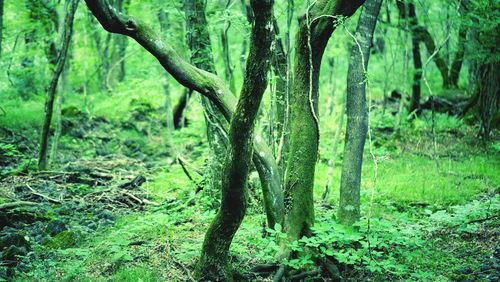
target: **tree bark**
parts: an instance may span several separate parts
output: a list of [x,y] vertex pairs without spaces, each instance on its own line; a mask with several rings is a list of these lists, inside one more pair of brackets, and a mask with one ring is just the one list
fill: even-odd
[[227,266],[228,251],[233,237],[242,221],[246,210],[246,185],[252,151],[252,139],[254,124],[262,97],[267,86],[267,74],[269,70],[270,49],[273,37],[272,22],[272,0],[252,0],[251,3],[255,16],[249,53],[243,87],[234,115],[232,116],[229,133],[229,143],[226,159],[224,163],[222,183],[222,197],[221,206],[206,234],[202,249],[202,253],[197,266],[197,276],[202,281],[232,281],[232,276]]
[[[313,190],[315,167],[318,154],[319,132],[317,114],[318,89],[321,60],[327,43],[336,26],[331,18],[338,16],[350,16],[365,2],[361,0],[350,1],[344,0],[319,0],[314,3],[299,20],[299,24],[295,46],[296,54],[295,58],[293,87],[290,98],[291,129],[290,136],[290,149],[288,157],[285,190],[285,220],[284,225],[288,241],[294,241],[305,235],[310,235],[310,228],[314,222]],[[327,14],[332,17],[320,17]]]
[[359,220],[360,214],[360,190],[363,154],[366,136],[368,128],[368,117],[366,105],[366,72],[369,60],[372,40],[381,6],[382,0],[367,0],[364,6],[356,28],[355,41],[351,48],[347,79],[347,99],[346,103],[347,117],[347,122],[340,190],[340,198],[338,218],[341,223],[346,225],[350,225]]
[[[208,27],[208,23],[205,14],[206,4],[206,0],[185,0],[184,5],[186,20],[186,37],[191,53],[191,63],[197,67],[211,73],[216,74],[215,64],[212,54],[212,47]],[[219,192],[221,189],[221,176],[226,149],[226,131],[228,124],[222,115],[216,111],[215,107],[209,99],[202,96],[201,101],[205,117],[207,129],[207,137],[210,149],[209,164],[208,168],[205,174],[208,176],[208,182],[211,190]]]
[[47,91],[47,99],[45,105],[45,115],[41,138],[40,152],[38,165],[40,170],[45,170],[47,167],[47,155],[49,134],[53,110],[54,100],[56,93],[57,86],[61,72],[63,71],[66,60],[67,54],[73,31],[73,25],[74,17],[78,4],[79,0],[66,0],[66,13],[64,23],[61,49],[59,52],[53,75]]
[[422,67],[423,67],[420,50],[420,38],[417,34],[416,30],[418,26],[418,21],[416,15],[415,7],[413,3],[406,4],[401,1],[396,1],[397,5],[400,16],[400,18],[405,19],[411,31],[412,47],[412,54],[413,58],[414,70],[412,86],[412,95],[411,95],[409,111],[411,113],[416,112],[417,114],[420,109],[421,91]]
[[486,141],[489,141],[493,125],[493,120],[500,107],[500,86],[498,82],[500,64],[497,60],[492,62],[481,64],[478,71],[478,80],[477,80],[479,92],[479,110],[481,121],[481,126],[479,135]]

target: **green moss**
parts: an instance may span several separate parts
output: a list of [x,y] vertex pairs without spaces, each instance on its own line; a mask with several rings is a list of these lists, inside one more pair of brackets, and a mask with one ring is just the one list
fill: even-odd
[[74,247],[78,245],[81,240],[81,236],[78,233],[71,231],[66,230],[58,234],[46,243],[45,242],[45,247],[52,249],[64,249]]

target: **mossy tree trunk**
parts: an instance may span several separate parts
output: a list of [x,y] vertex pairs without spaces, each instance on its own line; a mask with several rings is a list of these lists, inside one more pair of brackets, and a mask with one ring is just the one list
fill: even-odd
[[[310,228],[314,222],[313,192],[315,168],[318,155],[319,132],[317,106],[319,77],[322,57],[328,41],[336,26],[333,18],[339,16],[349,17],[365,2],[361,0],[352,1],[342,0],[318,0],[299,19],[299,25],[295,45],[296,56],[295,58],[293,86],[290,98],[290,112],[291,118],[290,147],[285,178],[285,221],[284,226],[287,233],[287,240],[292,241],[299,239],[302,235],[310,235]],[[323,15],[329,15],[329,17],[319,17]]]
[[[184,7],[186,18],[186,39],[191,52],[191,63],[197,67],[211,73],[216,74],[215,65],[213,57],[209,31],[208,30],[208,23],[205,14],[206,4],[206,0],[185,0]],[[223,116],[218,112],[208,98],[202,96],[201,101],[204,112],[207,129],[207,136],[211,151],[209,158],[209,165],[206,172],[210,186],[210,190],[218,193],[221,189],[221,172],[226,150],[226,133],[224,129],[228,127],[227,123]]]
[[359,219],[360,215],[360,190],[363,154],[366,136],[368,128],[368,117],[366,103],[366,72],[368,65],[373,36],[378,16],[380,11],[382,0],[367,0],[364,6],[358,22],[355,35],[355,41],[351,47],[347,78],[347,98],[346,102],[347,118],[347,122],[340,190],[340,198],[338,218],[342,224],[351,225]]
[[251,5],[254,12],[255,18],[252,30],[252,36],[243,87],[235,112],[232,117],[230,125],[228,150],[224,165],[222,177],[222,197],[221,206],[206,234],[202,249],[202,253],[197,266],[197,277],[203,281],[232,281],[232,276],[227,264],[229,248],[233,238],[242,221],[246,211],[246,185],[252,153],[252,140],[254,124],[263,94],[267,86],[267,80],[271,50],[271,45],[273,38],[272,12],[273,0],[252,0]]
[[54,72],[47,91],[47,96],[45,106],[45,116],[42,131],[38,165],[40,170],[45,170],[47,167],[47,156],[49,136],[51,122],[55,97],[59,78],[64,68],[73,31],[73,25],[74,17],[78,4],[79,0],[67,0],[65,5],[66,9],[62,38],[62,45],[55,65]]

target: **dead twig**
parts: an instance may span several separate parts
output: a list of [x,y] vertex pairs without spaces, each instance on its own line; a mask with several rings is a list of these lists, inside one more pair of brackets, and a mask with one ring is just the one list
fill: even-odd
[[195,167],[191,165],[183,158],[179,155],[177,155],[177,160],[181,166],[188,179],[196,185],[196,191],[197,193],[203,189],[202,185],[196,181],[194,179],[189,172],[187,168],[187,166],[188,166],[201,176],[203,175],[202,173],[198,171]]
[[59,204],[63,203],[59,200],[55,199],[43,194],[38,192],[32,188],[29,184],[26,184],[26,186],[31,192],[31,194],[38,196],[52,203]]

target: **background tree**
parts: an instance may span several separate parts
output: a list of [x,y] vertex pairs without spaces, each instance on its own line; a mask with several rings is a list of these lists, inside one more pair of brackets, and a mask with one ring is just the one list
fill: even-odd
[[289,243],[311,233],[310,229],[314,222],[314,211],[313,192],[315,168],[317,159],[319,138],[318,99],[319,76],[322,58],[326,45],[333,31],[343,18],[351,16],[365,1],[316,1],[315,3],[307,8],[305,15],[300,15],[295,47],[295,60],[293,72],[293,86],[290,98],[290,146],[285,178],[285,220],[284,225]]
[[352,45],[347,78],[347,99],[346,103],[347,113],[347,123],[340,189],[340,198],[338,219],[342,224],[351,225],[359,219],[360,215],[360,196],[361,174],[364,147],[368,126],[368,117],[366,103],[366,93],[367,71],[373,36],[381,6],[383,0],[367,0],[362,10],[354,36]]
[[78,6],[78,0],[67,0],[65,5],[66,9],[62,37],[62,42],[60,51],[59,51],[53,75],[47,91],[47,99],[45,105],[45,114],[41,138],[38,164],[39,170],[45,170],[47,167],[47,156],[49,135],[52,118],[55,95],[56,95],[57,87],[60,76],[64,68],[67,58],[68,51],[73,31],[73,22],[75,13]]
[[273,0],[252,0],[251,4],[254,14],[254,19],[249,54],[247,61],[246,72],[241,93],[236,110],[232,117],[230,125],[228,150],[224,164],[222,178],[222,197],[221,206],[206,234],[201,255],[197,268],[197,276],[204,281],[232,281],[232,275],[227,267],[228,253],[231,242],[242,221],[246,211],[246,186],[250,165],[252,150],[253,128],[262,97],[267,87],[267,74],[269,70],[269,63],[274,32],[272,28],[273,10]]

